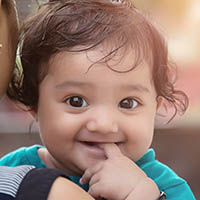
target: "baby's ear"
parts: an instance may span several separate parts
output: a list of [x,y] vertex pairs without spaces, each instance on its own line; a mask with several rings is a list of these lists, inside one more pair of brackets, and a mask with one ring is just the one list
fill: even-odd
[[156,100],[157,102],[157,110],[160,108],[163,102],[163,97],[161,96],[157,96]]

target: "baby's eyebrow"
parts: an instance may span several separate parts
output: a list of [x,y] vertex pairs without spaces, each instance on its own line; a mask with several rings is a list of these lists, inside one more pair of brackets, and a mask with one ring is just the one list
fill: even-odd
[[67,81],[60,83],[57,85],[56,84],[56,88],[61,89],[63,89],[67,87],[91,87],[91,84],[83,82],[75,81]]
[[[58,83],[60,84],[56,85],[56,88],[61,89],[63,89],[69,87],[92,87],[92,84],[78,81],[66,81],[62,83]],[[124,90],[135,91],[148,93],[150,92],[148,88],[144,86],[139,84],[131,85],[125,85],[127,84],[123,85],[124,84],[120,85],[120,89]]]
[[[84,88],[83,87],[87,88],[92,87],[92,84],[84,82],[76,81],[70,80],[72,81],[67,81],[60,83],[57,85],[56,86],[57,89],[64,89],[68,87],[68,88],[71,87],[80,87]],[[118,87],[121,89],[127,91],[135,91],[148,93],[151,91],[148,88],[140,84],[137,84],[131,85],[122,84]]]
[[122,88],[120,89],[126,90],[142,92],[149,93],[150,91],[148,88],[142,85],[138,84],[133,84],[135,85],[123,85],[119,86]]

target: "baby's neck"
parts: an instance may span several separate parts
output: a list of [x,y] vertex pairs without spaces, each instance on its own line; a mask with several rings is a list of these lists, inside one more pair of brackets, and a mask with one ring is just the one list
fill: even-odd
[[46,166],[48,168],[57,168],[55,164],[53,163],[56,163],[52,160],[54,160],[46,148],[39,148],[38,150],[38,154],[40,158]]
[[38,150],[38,154],[40,158],[47,168],[55,168],[63,171],[69,176],[77,176],[79,175],[75,175],[74,172],[69,169],[63,168],[63,166],[58,163],[52,156],[46,148],[39,148]]

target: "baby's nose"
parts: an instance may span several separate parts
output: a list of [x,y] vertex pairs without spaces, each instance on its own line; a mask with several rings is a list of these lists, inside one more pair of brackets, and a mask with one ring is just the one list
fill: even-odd
[[88,130],[88,131],[92,132],[96,132],[104,134],[115,133],[117,133],[119,128],[118,125],[116,118],[116,117],[112,111],[104,111],[102,110],[99,112],[94,113],[94,115],[88,122],[86,126]]

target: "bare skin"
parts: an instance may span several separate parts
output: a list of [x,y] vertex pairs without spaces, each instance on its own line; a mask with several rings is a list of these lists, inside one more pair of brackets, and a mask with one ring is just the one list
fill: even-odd
[[70,181],[64,178],[60,177],[58,178],[57,178],[52,187],[48,197],[48,200],[61,200],[74,199],[87,200],[94,200],[94,198],[93,198],[87,193],[78,186]]

